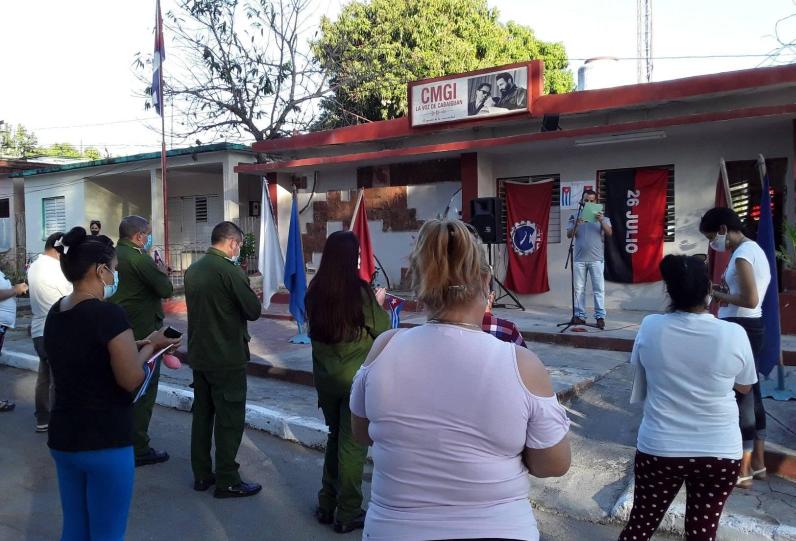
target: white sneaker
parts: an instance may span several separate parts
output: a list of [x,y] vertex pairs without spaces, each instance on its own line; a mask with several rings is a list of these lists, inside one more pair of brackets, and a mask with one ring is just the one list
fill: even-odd
[[35,432],[40,433],[44,433],[48,431],[48,423],[44,423],[46,424],[36,424],[35,431]]

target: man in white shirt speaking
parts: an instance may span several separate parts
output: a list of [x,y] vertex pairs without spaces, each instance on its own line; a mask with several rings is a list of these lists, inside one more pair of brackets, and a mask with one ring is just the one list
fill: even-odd
[[28,270],[28,279],[31,309],[33,315],[31,325],[31,334],[36,352],[40,360],[35,395],[36,432],[46,432],[48,428],[53,391],[53,382],[49,363],[44,347],[44,340],[43,336],[45,321],[52,305],[60,299],[72,292],[72,284],[64,277],[60,264],[60,255],[55,249],[55,243],[62,238],[63,233],[58,232],[49,236],[45,243],[44,251],[30,266]]

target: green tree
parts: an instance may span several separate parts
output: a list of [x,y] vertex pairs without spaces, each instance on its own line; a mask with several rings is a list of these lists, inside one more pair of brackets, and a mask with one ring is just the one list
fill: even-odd
[[532,29],[514,22],[500,23],[498,10],[489,8],[486,0],[356,0],[345,6],[335,22],[325,17],[321,20],[321,36],[314,44],[315,53],[329,77],[334,95],[323,100],[321,117],[315,124],[314,129],[326,129],[366,120],[382,120],[406,115],[408,106],[406,83],[412,80],[434,77],[534,59],[545,60],[545,91],[557,93],[571,91],[574,87],[573,74],[566,69],[568,64],[563,44],[543,41],[536,38]]
[[88,147],[84,150],[83,154],[85,157],[91,160],[97,160],[102,159],[101,153],[96,149],[92,147]]
[[39,157],[47,157],[70,158],[77,159],[86,158],[92,160],[102,159],[99,151],[92,147],[88,147],[82,151],[77,148],[73,145],[69,143],[64,142],[62,143],[57,143],[44,147],[40,147],[35,150],[34,154]]
[[0,127],[0,157],[21,159],[39,157],[86,158],[92,160],[101,159],[100,151],[89,146],[82,152],[70,143],[57,143],[47,146],[39,146],[37,136],[21,124],[13,125],[2,123]]
[[25,158],[34,155],[38,142],[36,136],[21,124],[15,126],[3,123],[0,126],[0,156],[10,158]]

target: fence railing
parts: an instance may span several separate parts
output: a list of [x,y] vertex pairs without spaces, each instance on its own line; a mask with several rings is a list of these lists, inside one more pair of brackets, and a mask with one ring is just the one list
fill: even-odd
[[[207,251],[208,246],[203,246],[198,245],[170,245],[168,252],[168,274],[173,286],[178,289],[182,288],[184,284],[184,275],[190,265],[203,256]],[[247,274],[252,275],[258,273],[258,258],[256,254],[241,262],[241,266],[246,270]],[[25,262],[24,269],[19,270],[20,275],[26,274],[29,266],[40,254],[40,252],[27,252],[25,255]],[[150,252],[153,258],[159,257],[166,263],[166,252],[163,246],[153,246]]]

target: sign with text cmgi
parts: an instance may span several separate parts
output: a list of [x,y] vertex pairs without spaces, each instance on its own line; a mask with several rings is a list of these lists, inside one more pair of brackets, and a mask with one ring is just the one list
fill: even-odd
[[515,65],[461,75],[415,82],[409,84],[410,117],[412,127],[487,117],[497,116],[529,111],[529,99],[528,88],[529,70],[528,65]]

